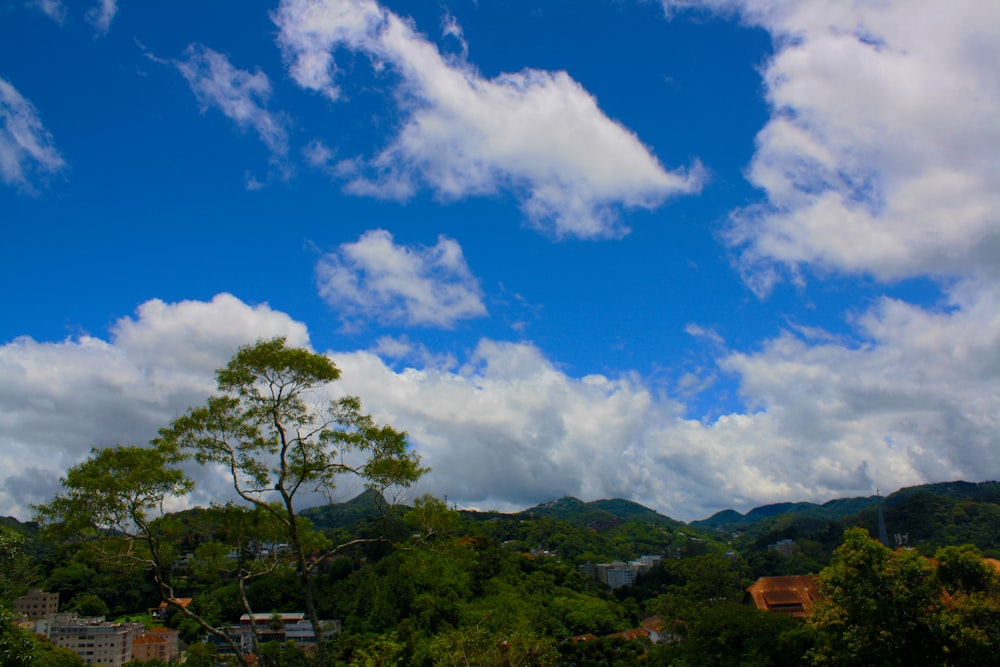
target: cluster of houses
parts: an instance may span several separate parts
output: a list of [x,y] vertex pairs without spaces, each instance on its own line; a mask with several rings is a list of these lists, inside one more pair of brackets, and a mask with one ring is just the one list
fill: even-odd
[[[68,649],[80,656],[86,664],[107,667],[121,667],[131,661],[159,660],[165,662],[177,661],[181,656],[179,631],[160,626],[147,627],[143,623],[107,621],[104,617],[88,617],[58,612],[58,594],[34,589],[14,602],[12,611],[21,619],[20,625],[48,638],[55,646]],[[305,647],[316,643],[313,627],[303,612],[290,613],[243,615],[239,623],[221,628],[245,654],[252,652],[254,629],[260,642],[279,641],[293,641]],[[341,630],[340,621],[322,621],[327,637]],[[162,604],[150,611],[153,618],[161,618],[166,605]],[[230,647],[219,640],[219,652],[226,652]],[[180,604],[189,603],[191,599],[182,599]]]

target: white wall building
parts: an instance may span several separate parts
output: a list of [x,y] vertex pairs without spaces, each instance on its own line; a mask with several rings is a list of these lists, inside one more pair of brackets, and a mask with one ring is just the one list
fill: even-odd
[[142,635],[145,626],[139,623],[109,623],[102,617],[80,617],[75,614],[54,614],[47,619],[36,622],[36,630],[42,625],[44,633],[55,646],[69,649],[81,657],[86,664],[107,667],[121,667],[132,659],[133,643],[136,638]]

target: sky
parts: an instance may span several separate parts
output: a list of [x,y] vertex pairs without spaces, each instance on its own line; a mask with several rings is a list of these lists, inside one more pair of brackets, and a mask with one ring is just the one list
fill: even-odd
[[[241,346],[276,335],[330,356],[343,373],[330,395],[357,394],[374,418],[404,430],[429,472],[409,494],[432,493],[462,508],[516,510],[563,496],[632,499],[682,521],[782,501],[823,501],[936,481],[1000,479],[1000,3],[989,0],[797,0],[533,0],[350,1],[10,0],[0,4],[0,512],[23,519],[59,490],[59,477],[97,446],[146,443],[165,425],[214,393],[214,372]],[[232,495],[218,471],[193,468],[197,489],[185,502],[203,505]]]

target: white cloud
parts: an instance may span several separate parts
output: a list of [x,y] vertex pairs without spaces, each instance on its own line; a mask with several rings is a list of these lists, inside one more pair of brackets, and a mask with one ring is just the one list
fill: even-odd
[[[997,274],[1000,239],[1000,85],[996,65],[1000,58],[1000,4],[984,0],[959,0],[947,3],[918,0],[842,3],[812,0],[791,3],[780,0],[713,0],[699,4],[721,11],[740,11],[745,20],[769,30],[777,50],[762,70],[772,117],[757,137],[757,150],[749,169],[750,180],[766,192],[767,204],[738,214],[729,239],[744,248],[745,269],[762,292],[779,276],[768,267],[810,264],[815,269],[870,274],[884,281],[918,275],[964,275],[982,270]],[[694,5],[667,1],[667,9]]]
[[252,72],[235,68],[224,55],[198,44],[187,47],[185,60],[174,63],[188,82],[204,110],[210,107],[218,108],[242,130],[253,129],[276,158],[282,158],[288,152],[288,139],[284,121],[281,116],[269,111],[267,107],[271,94],[271,85],[267,76],[259,70]]
[[82,460],[93,446],[108,446],[119,442],[143,444],[189,406],[199,404],[214,390],[213,370],[225,364],[237,347],[263,337],[284,335],[295,345],[308,345],[306,327],[263,305],[252,307],[225,293],[207,303],[189,301],[171,305],[155,299],[140,305],[134,318],[122,318],[113,326],[109,340],[88,335],[53,343],[20,337],[0,347],[0,474],[0,506],[0,514],[11,513],[27,519],[27,504],[45,502],[68,467]]
[[[333,52],[341,48],[362,52],[380,64],[391,66],[401,79],[395,98],[405,118],[395,139],[371,160],[359,163],[347,191],[372,196],[405,198],[424,185],[446,199],[513,191],[518,195],[530,223],[556,236],[603,237],[626,233],[617,216],[620,208],[659,206],[668,196],[699,191],[705,175],[700,165],[668,172],[633,132],[602,114],[595,99],[565,72],[549,72],[529,69],[485,79],[461,56],[446,57],[405,20],[372,2],[283,0],[274,17],[291,76],[301,86],[336,100],[341,96]],[[458,25],[446,19],[444,29],[449,36],[460,37]]]
[[66,18],[66,10],[61,0],[34,0],[31,4],[47,16],[56,22],[62,24]]
[[[381,339],[372,351],[330,352],[343,375],[333,391],[359,395],[375,418],[407,431],[415,450],[432,469],[419,490],[444,495],[464,506],[522,507],[569,493],[585,499],[626,496],[687,521],[726,507],[741,509],[783,500],[824,500],[931,481],[996,479],[1000,474],[996,451],[1000,429],[1000,289],[958,284],[941,310],[928,310],[887,298],[856,318],[855,327],[864,342],[853,347],[832,343],[811,345],[789,333],[767,342],[758,352],[725,352],[720,366],[736,376],[749,409],[706,421],[683,418],[685,405],[652,389],[636,375],[571,377],[533,345],[483,340],[469,359],[435,358],[409,339]],[[273,335],[287,335],[294,345],[308,345],[306,327],[284,314],[221,294],[211,302],[144,303],[134,317],[118,320],[108,340],[86,336],[53,344],[21,338],[0,346],[0,472],[0,513],[27,517],[26,503],[45,502],[65,468],[84,458],[90,446],[146,441],[188,406],[201,403],[213,388],[212,370],[224,364],[238,345]],[[198,469],[199,502],[228,497],[229,485],[211,471]],[[393,369],[376,354],[420,359],[420,367]]]
[[104,35],[109,31],[110,25],[118,10],[117,0],[99,0],[98,4],[90,9],[87,13],[86,18],[94,27],[99,34]]
[[35,190],[33,182],[38,178],[58,172],[65,167],[65,161],[53,144],[52,136],[43,125],[34,106],[14,86],[4,79],[0,78],[0,142],[0,176],[4,183],[29,193]]
[[338,310],[345,322],[360,318],[418,326],[451,327],[459,320],[484,316],[487,312],[482,300],[482,291],[466,262],[459,243],[442,235],[434,247],[402,246],[395,243],[391,234],[384,230],[371,230],[362,235],[357,242],[342,244],[338,250],[323,257],[317,264],[317,278],[321,295],[327,303]]
[[1000,426],[1000,290],[984,291],[965,285],[955,290],[949,310],[930,311],[887,298],[856,321],[857,331],[868,341],[853,348],[832,344],[810,346],[788,333],[768,342],[758,353],[727,353],[720,362],[724,370],[736,375],[750,411],[725,415],[709,422],[682,418],[683,405],[658,395],[634,376],[570,378],[530,345],[483,341],[472,360],[457,371],[427,367],[396,372],[371,353],[336,353],[347,391],[363,396],[369,408],[409,432],[433,471],[427,483],[430,490],[468,504],[486,506],[499,501],[525,505],[568,493],[587,498],[628,496],[685,519],[699,518],[717,509],[803,499],[818,501],[931,481],[996,478],[1000,470],[995,454]]

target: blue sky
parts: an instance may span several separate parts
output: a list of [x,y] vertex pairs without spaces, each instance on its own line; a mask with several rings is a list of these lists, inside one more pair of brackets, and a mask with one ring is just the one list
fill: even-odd
[[[564,495],[632,498],[682,520],[782,500],[821,500],[949,479],[991,480],[1000,476],[1000,168],[995,156],[1000,148],[1000,8],[985,0],[950,3],[781,1],[539,2],[453,0],[435,3],[293,0],[266,3],[19,0],[0,7],[0,276],[3,280],[0,367],[0,512],[25,518],[57,489],[59,475],[96,445],[147,441],[162,425],[212,392],[212,373],[239,345],[277,334],[331,355],[344,374],[335,391],[359,394],[375,416],[406,430],[431,471],[419,487],[468,507],[518,508]],[[197,503],[226,497],[219,476],[198,470]]]

